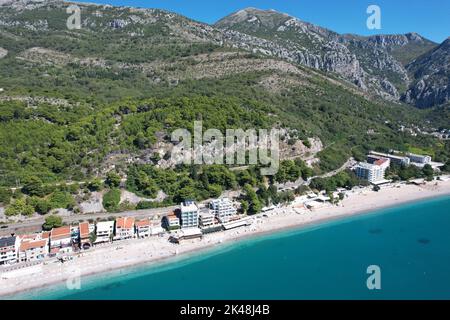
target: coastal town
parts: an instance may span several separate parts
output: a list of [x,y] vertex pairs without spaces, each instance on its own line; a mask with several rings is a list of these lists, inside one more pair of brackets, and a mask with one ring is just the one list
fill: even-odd
[[[13,269],[53,258],[63,261],[69,259],[70,255],[85,251],[105,243],[109,243],[129,239],[141,239],[156,236],[162,236],[166,233],[170,234],[169,241],[173,243],[179,243],[185,240],[200,238],[205,234],[247,226],[251,224],[249,218],[237,215],[237,211],[232,201],[227,198],[220,198],[211,202],[208,207],[199,207],[193,200],[187,200],[180,205],[179,209],[169,213],[161,219],[145,219],[136,221],[134,217],[120,217],[111,221],[101,221],[94,224],[83,222],[77,225],[54,228],[50,231],[45,231],[33,234],[13,235],[6,237],[0,238],[0,265],[4,267],[16,265]],[[269,210],[265,207],[264,211]]]
[[[186,199],[175,210],[171,210],[162,216],[152,215],[139,220],[134,217],[118,217],[109,221],[85,222],[57,227],[50,230],[29,234],[14,234],[0,238],[0,283],[15,283],[28,274],[39,273],[36,268],[55,264],[68,265],[75,262],[82,270],[84,266],[78,264],[86,254],[115,249],[124,252],[136,252],[134,248],[139,244],[151,243],[154,253],[150,252],[140,255],[138,263],[175,256],[183,252],[184,248],[189,252],[229,240],[236,240],[243,236],[287,228],[358,213],[376,208],[419,199],[448,194],[450,187],[450,177],[439,173],[440,164],[432,161],[431,157],[409,154],[403,156],[389,153],[370,152],[367,156],[367,161],[355,164],[352,169],[358,177],[368,182],[367,186],[356,186],[349,189],[339,188],[331,194],[324,191],[308,191],[286,204],[273,205],[262,208],[260,213],[252,215],[239,214],[239,202],[224,196],[205,203],[198,203],[193,200]],[[385,173],[393,163],[400,165],[431,166],[437,174],[431,179],[416,179],[406,182],[393,181],[385,179]],[[116,267],[123,266],[124,261],[119,261]]]
[[[193,315],[212,317],[254,316],[279,317],[278,312],[300,313],[296,300],[336,300],[450,299],[450,232],[450,72],[449,1],[382,1],[371,3],[304,1],[135,1],[0,0],[0,300],[149,300],[147,311],[162,311],[171,318]],[[271,305],[270,300],[292,300],[292,311]],[[232,301],[229,316],[226,304],[208,303],[209,300]],[[268,306],[267,313],[253,312],[259,306]],[[116,316],[130,311],[113,307]],[[268,302],[248,304],[244,300]]]

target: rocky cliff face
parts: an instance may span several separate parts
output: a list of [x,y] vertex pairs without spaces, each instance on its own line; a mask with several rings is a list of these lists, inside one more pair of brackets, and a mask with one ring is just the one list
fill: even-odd
[[446,103],[449,101],[450,93],[450,37],[438,47],[407,65],[407,69],[414,77],[414,81],[406,92],[402,97],[402,100],[408,103],[413,104],[421,108],[425,108]]
[[8,52],[7,50],[0,47],[0,59],[5,57],[7,56]]
[[411,82],[408,71],[405,67],[405,63],[410,61],[430,49],[435,47],[435,44],[415,33],[410,33],[403,35],[380,35],[365,37],[353,35],[341,35],[329,30],[300,20],[291,16],[271,10],[261,10],[248,7],[218,21],[214,26],[223,30],[227,41],[237,47],[283,58],[313,68],[335,73],[359,86],[362,90],[375,93],[389,100],[399,100],[401,96],[400,92],[404,91]]
[[253,8],[248,8],[231,15],[217,22],[215,26],[223,31],[225,36],[225,42],[236,47],[278,57],[313,68],[336,73],[358,85],[366,90],[366,75],[355,55],[349,50],[345,44],[339,42],[339,35],[334,32],[297,19],[288,15],[271,10],[261,10]]
[[394,49],[396,47],[403,47],[411,43],[411,42],[416,43],[426,44],[428,41],[416,33],[409,33],[402,35],[380,35],[370,36],[366,38],[367,42],[375,46],[390,50]]

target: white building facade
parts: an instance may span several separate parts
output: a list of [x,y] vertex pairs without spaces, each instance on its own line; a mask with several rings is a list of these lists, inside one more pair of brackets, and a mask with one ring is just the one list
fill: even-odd
[[365,180],[369,181],[371,183],[376,183],[384,180],[385,170],[387,170],[383,167],[378,165],[366,163],[359,163],[357,167],[355,172],[358,177]]
[[98,222],[96,226],[96,235],[97,237],[95,243],[99,243],[108,242],[110,241],[114,231],[114,221],[107,221],[105,222]]
[[424,155],[420,155],[409,153],[407,156],[411,161],[412,162],[423,164],[429,164],[432,162],[432,158],[429,156]]
[[70,226],[64,226],[57,228],[53,228],[50,233],[50,254],[54,255],[61,254],[69,253],[73,251],[73,246],[72,231]]
[[132,217],[128,217],[122,218],[123,217],[116,219],[115,231],[115,235],[114,239],[120,240],[133,238],[135,235],[135,219]]
[[0,265],[4,265],[16,263],[18,258],[19,241],[17,237],[8,237],[4,238],[0,238]]
[[181,209],[180,207],[181,215],[181,227],[183,228],[187,228],[198,227],[199,223],[199,210],[196,204],[192,201],[186,201],[182,203],[181,204]]
[[209,206],[211,214],[218,218],[221,223],[225,223],[230,221],[231,217],[233,217],[237,212],[236,208],[234,207],[232,202],[227,198],[221,198],[212,201]]
[[202,227],[207,227],[213,225],[214,223],[215,216],[211,213],[207,212],[201,212],[199,216],[199,225]]
[[19,262],[32,262],[42,260],[48,255],[49,251],[49,245],[47,239],[40,240],[35,240],[21,243],[19,253]]
[[169,230],[179,229],[180,227],[181,226],[179,217],[173,212],[171,212],[171,213],[163,217],[163,219],[162,224]]
[[390,154],[383,153],[379,152],[371,151],[368,157],[375,156],[389,159],[391,163],[399,165],[407,166],[409,165],[411,161],[410,158],[402,156],[398,156]]
[[145,238],[150,236],[150,222],[147,218],[146,220],[138,221],[135,223],[136,233],[138,238]]

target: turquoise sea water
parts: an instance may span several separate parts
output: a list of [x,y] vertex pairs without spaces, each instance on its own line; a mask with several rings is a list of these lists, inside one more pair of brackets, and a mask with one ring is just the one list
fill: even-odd
[[[219,247],[197,255],[163,264],[124,270],[99,277],[82,278],[82,290],[70,291],[61,286],[44,291],[33,292],[30,297],[41,299],[450,299],[450,196],[383,210],[366,215],[291,231],[245,240],[237,244]],[[371,265],[378,265],[381,269],[381,290],[370,291],[367,287],[367,268]]]

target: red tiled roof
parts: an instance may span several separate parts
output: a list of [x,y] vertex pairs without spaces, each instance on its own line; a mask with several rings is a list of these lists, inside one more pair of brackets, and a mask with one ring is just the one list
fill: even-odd
[[167,218],[170,218],[168,219],[172,218],[176,218],[177,217],[175,212],[173,211],[171,212],[167,215]]
[[65,227],[53,228],[50,234],[51,239],[55,240],[58,239],[70,238],[71,237],[71,233],[70,226],[63,226]]
[[20,251],[27,251],[27,250],[41,247],[45,247],[47,244],[47,240],[40,240],[38,241],[30,241],[22,243],[20,247]]
[[135,226],[138,227],[142,227],[151,225],[150,224],[150,220],[148,219],[144,219],[146,220],[137,221],[135,222]]
[[42,239],[49,239],[50,235],[50,232],[43,232],[42,235]]
[[381,165],[387,162],[388,160],[389,159],[382,158],[380,159],[375,161],[374,164],[377,165]]
[[84,223],[80,223],[79,226],[80,237],[82,238],[89,237],[89,223],[87,222],[82,222]]
[[134,226],[134,222],[136,220],[132,217],[126,217],[124,218],[118,218],[116,221],[116,228],[130,229]]

